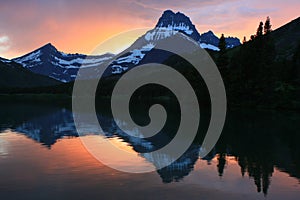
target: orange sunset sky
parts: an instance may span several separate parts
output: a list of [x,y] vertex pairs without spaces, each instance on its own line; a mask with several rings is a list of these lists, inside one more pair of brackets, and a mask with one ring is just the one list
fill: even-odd
[[256,32],[259,21],[265,21],[266,17],[270,15],[273,30],[292,20],[299,17],[300,4],[299,0],[218,0],[189,0],[185,1],[179,0],[92,0],[27,0],[29,1],[18,0],[8,1],[0,0],[0,57],[9,58],[13,58],[29,52],[45,44],[50,42],[60,50],[69,53],[83,53],[88,54],[99,44],[112,36],[122,32],[138,28],[151,28],[155,26],[159,18],[164,10],[169,9],[182,12],[188,16],[196,26],[197,30],[201,33],[211,30],[219,37],[222,32],[227,36],[234,36],[238,37],[242,40],[243,36],[248,37]]

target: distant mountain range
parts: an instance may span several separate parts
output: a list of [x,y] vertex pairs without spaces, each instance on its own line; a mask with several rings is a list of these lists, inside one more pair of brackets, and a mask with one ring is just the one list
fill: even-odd
[[[155,46],[159,43],[164,41],[177,33],[182,37],[194,39],[201,47],[206,49],[211,50],[217,54],[218,48],[219,38],[211,31],[201,34],[197,30],[189,18],[184,14],[179,12],[175,13],[170,10],[166,10],[159,19],[155,27],[148,31],[134,42],[130,47],[126,49],[128,53],[115,55],[108,53],[103,55],[89,56],[82,54],[67,54],[58,50],[50,43],[43,46],[23,56],[9,60],[0,57],[1,70],[0,77],[0,86],[4,87],[8,86],[12,87],[25,87],[46,86],[70,82],[74,81],[80,68],[92,68],[99,65],[105,61],[116,58],[105,72],[104,76],[111,76],[121,74],[133,67],[139,64],[145,63],[154,57],[157,59],[160,55],[154,52]],[[298,29],[300,20],[299,18],[272,32],[275,39],[278,57],[286,57],[290,59],[297,45],[296,40],[300,38]],[[226,37],[227,48],[237,47],[241,44],[238,38],[232,37]],[[87,79],[91,79],[95,77],[87,77]],[[22,82],[23,78],[27,81]]]
[[[145,40],[144,45],[140,45],[140,38],[130,47],[135,47],[129,55],[123,56],[114,61],[110,71],[108,75],[118,74],[122,73],[128,69],[128,65],[137,65],[145,56],[150,51],[154,48],[156,43],[178,32],[180,32],[187,36],[192,38],[199,43],[202,48],[218,51],[219,38],[211,31],[201,34],[196,29],[189,18],[180,12],[175,13],[170,10],[166,10],[159,19],[157,24],[154,29],[151,30],[141,37]],[[111,59],[115,55],[107,53],[107,54],[96,56],[89,56],[81,54],[67,54],[59,51],[50,43],[49,43],[23,56],[12,59],[13,62],[18,63],[25,68],[37,74],[44,75],[64,83],[75,80],[78,71],[80,67],[92,67],[97,66],[107,60]],[[240,45],[240,42],[238,38],[228,37],[230,38],[226,38],[227,47],[230,48]]]

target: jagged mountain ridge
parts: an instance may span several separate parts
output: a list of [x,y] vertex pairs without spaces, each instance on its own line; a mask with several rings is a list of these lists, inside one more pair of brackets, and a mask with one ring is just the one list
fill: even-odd
[[67,54],[59,51],[50,43],[49,43],[37,49],[32,52],[20,57],[12,59],[16,62],[20,64],[24,67],[35,73],[45,75],[60,81],[63,82],[69,82],[75,79],[78,71],[80,67],[93,67],[98,65],[104,61],[109,59],[114,55],[110,54],[106,54],[97,56],[89,56],[82,54]]
[[155,28],[165,28],[169,30],[173,30],[181,32],[187,35],[196,41],[199,41],[200,39],[200,35],[196,29],[194,24],[192,24],[192,23],[189,17],[188,17],[182,13],[179,12],[175,13],[174,12],[170,10],[166,10],[159,19],[157,25],[156,24]]
[[[202,34],[199,33],[195,27],[195,25],[191,22],[190,18],[185,15],[184,14],[179,12],[175,13],[174,12],[170,10],[166,10],[159,19],[157,24],[155,28],[159,34],[160,30],[161,32],[165,32],[165,35],[169,35],[173,33],[167,33],[169,32],[176,31],[181,32],[186,35],[190,37],[196,41],[200,43],[201,47],[213,50],[218,50],[219,39],[211,30]],[[227,44],[227,48],[232,48],[241,44],[239,39],[235,37],[226,37],[225,39]],[[154,39],[156,38],[152,36],[153,40]],[[160,38],[162,37],[157,37]]]

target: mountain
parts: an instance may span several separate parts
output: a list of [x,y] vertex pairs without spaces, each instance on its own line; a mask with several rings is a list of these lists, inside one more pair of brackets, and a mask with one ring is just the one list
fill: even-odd
[[183,33],[187,35],[196,41],[199,41],[200,39],[200,35],[193,24],[192,23],[190,19],[182,13],[179,12],[175,13],[174,12],[170,10],[166,10],[159,19],[157,25],[154,27],[157,29],[168,31],[178,31]]
[[98,56],[88,56],[81,54],[75,53],[77,54],[67,54],[59,51],[50,43],[49,43],[23,56],[14,59],[12,60],[20,64],[24,67],[35,73],[51,77],[62,82],[68,82],[73,81],[76,77],[79,67],[91,67],[99,65],[102,62],[111,58],[113,54],[106,54]]
[[[190,37],[196,42],[203,48],[212,50],[217,51],[219,50],[218,46],[219,40],[211,31],[202,35],[199,34],[194,25],[189,18],[182,13],[179,12],[175,13],[170,10],[165,10],[159,20],[155,27],[147,32],[139,38],[127,49],[124,51],[129,52],[122,56],[123,53],[116,55],[117,59],[113,61],[110,67],[106,72],[105,76],[108,76],[110,74],[121,74],[138,64],[149,63],[149,61],[162,62],[166,59],[167,55],[162,55],[161,53],[154,50],[156,45],[161,42],[165,42],[169,38],[174,35],[178,33],[178,37],[189,40]],[[225,39],[228,41],[228,48],[234,47],[240,44],[239,39],[230,37]]]
[[[127,50],[131,50],[125,55],[119,54],[110,67],[105,73],[104,76],[109,76],[122,73],[128,69],[140,63],[144,59],[149,59],[151,56],[156,58],[160,57],[159,53],[151,54],[151,51],[157,43],[162,41],[177,33],[184,35],[186,39],[191,38],[198,42],[202,48],[218,51],[218,47],[219,39],[214,35],[212,31],[200,35],[195,26],[187,16],[179,12],[175,13],[170,10],[166,10],[159,19],[154,29],[150,30],[144,35],[137,39]],[[24,67],[35,73],[51,77],[62,82],[69,82],[74,81],[77,75],[79,68],[86,68],[98,66],[113,57],[115,55],[107,54],[96,56],[89,56],[81,54],[67,54],[59,51],[50,43],[49,43],[23,56],[13,59],[13,61],[19,63]],[[228,43],[228,48],[234,47],[240,44],[239,40],[236,38],[225,38]],[[95,67],[95,74],[91,73],[85,78],[90,79],[95,78],[97,71]]]
[[60,84],[61,82],[43,75],[36,74],[25,68],[21,65],[13,61],[2,58],[0,58],[0,88],[27,88],[32,87],[47,86],[51,86]]
[[[200,44],[209,44],[213,46],[218,47],[219,42],[219,38],[211,31],[210,31],[203,33],[200,37]],[[240,45],[241,44],[239,39],[235,37],[226,37],[225,39],[227,46],[227,48],[232,48]],[[204,46],[203,48],[205,48]]]
[[[148,40],[157,40],[165,38],[177,32],[180,32],[188,36],[198,42],[199,42],[201,47],[207,49],[218,51],[219,38],[211,31],[205,32],[207,33],[200,34],[195,27],[195,25],[191,22],[190,18],[183,14],[179,12],[175,13],[170,10],[166,10],[159,19],[156,25],[154,30],[150,32],[146,36]],[[232,48],[241,44],[239,39],[235,37],[228,37],[225,39],[227,44],[227,48]]]

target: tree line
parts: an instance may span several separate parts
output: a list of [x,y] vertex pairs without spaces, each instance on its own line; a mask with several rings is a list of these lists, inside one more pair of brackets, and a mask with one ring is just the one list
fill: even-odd
[[291,102],[295,95],[296,87],[294,83],[296,71],[298,68],[299,56],[300,42],[298,50],[294,54],[294,59],[291,61],[285,59],[280,61],[277,57],[278,52],[275,46],[276,38],[273,38],[272,31],[272,27],[270,17],[267,17],[265,23],[259,21],[259,24],[255,34],[251,35],[249,41],[244,37],[242,45],[233,49],[226,48],[226,43],[224,34],[221,35],[218,48],[219,47],[220,50],[215,58],[216,63],[222,75],[227,91],[228,97],[231,103],[245,105],[245,104],[254,105],[262,105],[276,107],[293,107],[292,102]]

